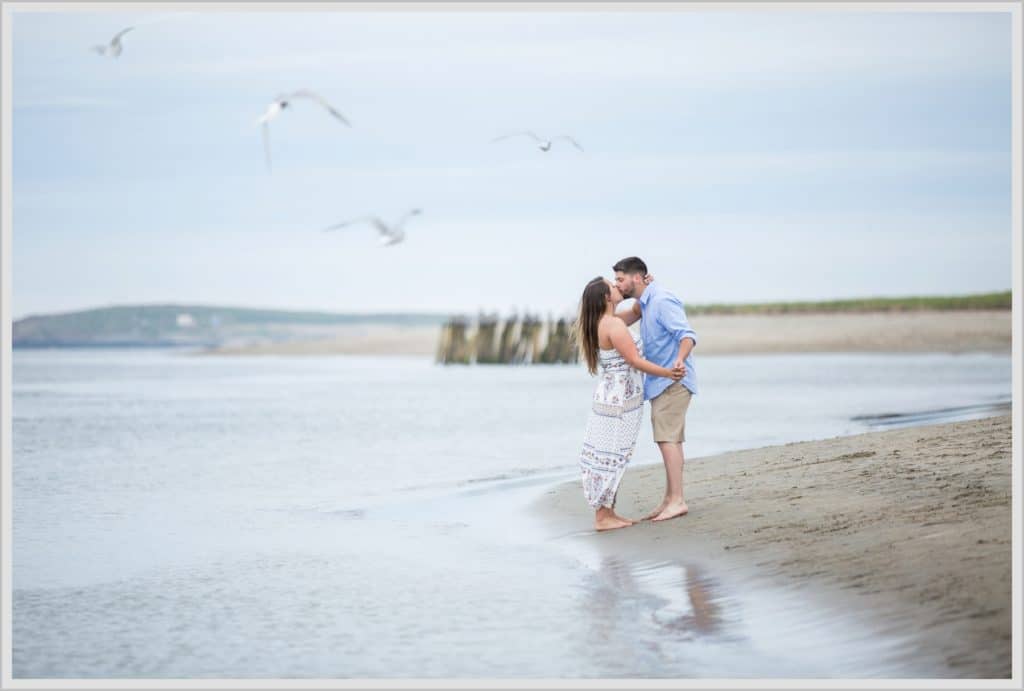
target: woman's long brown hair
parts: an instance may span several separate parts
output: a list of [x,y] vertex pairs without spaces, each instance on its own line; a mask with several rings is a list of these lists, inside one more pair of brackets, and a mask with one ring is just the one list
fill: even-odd
[[578,346],[581,357],[586,363],[590,374],[596,374],[598,366],[598,323],[606,310],[606,300],[610,295],[610,289],[604,277],[596,277],[588,283],[584,289],[580,303],[579,313],[573,328],[573,334]]

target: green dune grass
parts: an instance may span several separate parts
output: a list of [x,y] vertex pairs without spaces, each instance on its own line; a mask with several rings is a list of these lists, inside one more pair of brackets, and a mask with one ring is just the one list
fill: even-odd
[[788,302],[737,304],[708,304],[687,306],[688,314],[775,314],[800,313],[881,312],[974,310],[1007,310],[1012,308],[1012,291],[1002,292],[960,296],[914,297],[885,297],[809,302]]

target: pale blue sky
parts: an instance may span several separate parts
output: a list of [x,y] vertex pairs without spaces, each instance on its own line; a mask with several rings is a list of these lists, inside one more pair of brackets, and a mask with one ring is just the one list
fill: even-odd
[[[137,302],[179,302],[342,311],[572,310],[585,283],[623,256],[638,254],[687,304],[1007,290],[1011,286],[1010,153],[1011,24],[1009,14],[728,11],[677,12],[110,12],[15,12],[13,24],[14,151],[13,306],[15,316]],[[353,122],[347,129],[309,103],[299,103],[270,126],[275,168],[266,171],[257,119],[275,95],[298,88],[316,89]],[[401,245],[380,248],[369,226],[331,234],[319,229],[355,215],[394,217],[413,205],[424,208]],[[547,134],[572,133],[587,149],[540,152],[523,139],[491,143],[493,136],[528,128]],[[133,24],[118,60],[100,58],[88,49]]]

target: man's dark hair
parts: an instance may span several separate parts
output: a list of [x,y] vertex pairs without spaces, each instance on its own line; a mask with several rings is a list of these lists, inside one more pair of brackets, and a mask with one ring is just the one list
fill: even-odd
[[613,271],[628,274],[635,274],[648,275],[648,270],[646,264],[638,257],[633,256],[622,259],[613,266]]

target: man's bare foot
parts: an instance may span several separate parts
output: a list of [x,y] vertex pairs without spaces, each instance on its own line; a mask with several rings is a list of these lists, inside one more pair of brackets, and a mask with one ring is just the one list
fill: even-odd
[[669,504],[656,516],[651,521],[659,521],[666,520],[680,516],[686,515],[688,512],[688,508],[685,502],[679,501],[681,502],[673,502]]
[[658,507],[645,516],[642,520],[650,520],[661,514],[669,504],[667,499],[661,502]]
[[606,531],[626,527],[633,525],[633,522],[616,515],[599,518],[595,520],[595,529],[598,531]]

